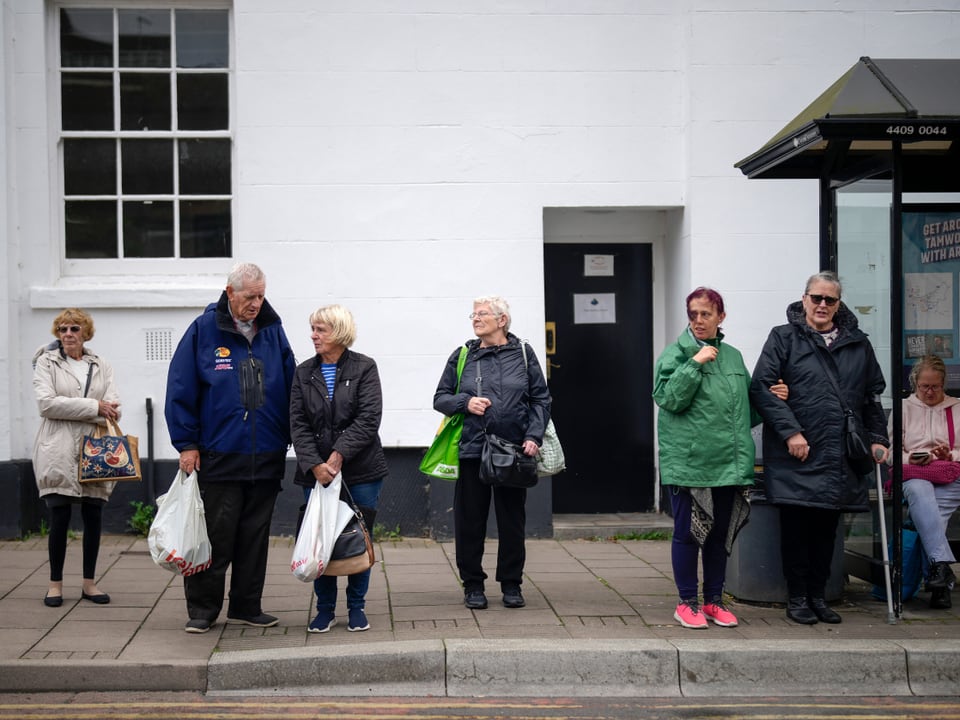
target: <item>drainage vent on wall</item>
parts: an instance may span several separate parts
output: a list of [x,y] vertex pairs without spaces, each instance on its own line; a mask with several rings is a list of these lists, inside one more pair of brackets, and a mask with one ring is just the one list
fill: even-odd
[[171,359],[173,350],[172,339],[172,329],[167,328],[165,329],[145,329],[145,359],[149,362],[167,362]]

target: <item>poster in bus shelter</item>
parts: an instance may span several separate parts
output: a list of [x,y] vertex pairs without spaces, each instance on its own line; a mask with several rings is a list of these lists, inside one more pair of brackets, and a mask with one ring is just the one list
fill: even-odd
[[[948,371],[947,387],[955,391],[960,390],[960,327],[958,323],[958,279],[960,275],[960,204],[904,205],[902,216],[903,240],[903,325],[904,371],[906,377],[916,359],[928,354],[936,354],[946,362]],[[909,390],[909,382],[904,377],[904,390]]]

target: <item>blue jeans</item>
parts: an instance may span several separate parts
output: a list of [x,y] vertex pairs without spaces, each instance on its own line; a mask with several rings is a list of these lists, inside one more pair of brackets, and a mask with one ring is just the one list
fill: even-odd
[[934,484],[922,479],[911,479],[903,483],[903,493],[910,506],[910,513],[921,539],[925,551],[932,562],[945,562],[952,563],[956,561],[946,536],[946,528],[953,513],[960,505],[960,481],[942,485]]
[[[348,609],[365,608],[365,596],[369,587],[370,569],[360,573],[347,576],[347,586],[346,593]],[[314,582],[314,589],[317,599],[317,610],[335,610],[337,598],[337,576],[320,575]],[[383,483],[383,478],[376,481],[350,486],[349,490],[356,505],[377,510],[381,490]],[[304,487],[304,499],[308,500],[313,488]],[[369,533],[373,534],[373,528],[368,528]]]

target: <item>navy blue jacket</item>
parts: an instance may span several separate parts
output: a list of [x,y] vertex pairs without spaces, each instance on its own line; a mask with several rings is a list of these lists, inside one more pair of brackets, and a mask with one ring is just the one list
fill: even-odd
[[289,414],[290,391],[296,362],[279,317],[265,299],[256,320],[257,332],[251,344],[236,328],[228,309],[227,296],[224,291],[218,302],[210,305],[187,329],[172,358],[168,373],[165,415],[172,444],[179,451],[198,449],[200,453],[199,479],[203,482],[280,482],[284,474],[286,451],[290,443]]
[[[546,425],[550,417],[551,397],[536,357],[529,345],[526,349],[526,368],[520,339],[509,333],[506,345],[481,348],[479,338],[467,341],[468,352],[458,393],[456,371],[460,351],[459,347],[452,353],[445,366],[434,397],[434,409],[448,416],[464,413],[464,423],[460,446],[460,458],[480,458],[483,445],[484,428],[502,438],[517,444],[531,439],[542,447]],[[474,396],[487,397],[493,402],[482,417],[467,411],[467,402]],[[478,389],[478,376],[482,380]]]

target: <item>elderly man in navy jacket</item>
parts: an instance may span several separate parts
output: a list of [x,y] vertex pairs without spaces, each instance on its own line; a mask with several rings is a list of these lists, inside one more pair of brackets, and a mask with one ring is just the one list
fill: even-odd
[[187,473],[197,471],[211,545],[212,565],[208,570],[183,578],[189,619],[184,630],[189,633],[203,633],[209,630],[222,609],[227,568],[232,564],[227,621],[266,628],[277,624],[277,618],[263,613],[261,605],[272,513],[285,468],[285,456],[290,443],[289,398],[296,362],[279,317],[265,298],[266,279],[260,268],[248,262],[235,265],[228,275],[226,290],[188,327],[175,352],[168,373],[165,414],[172,445],[180,452],[179,468]]

